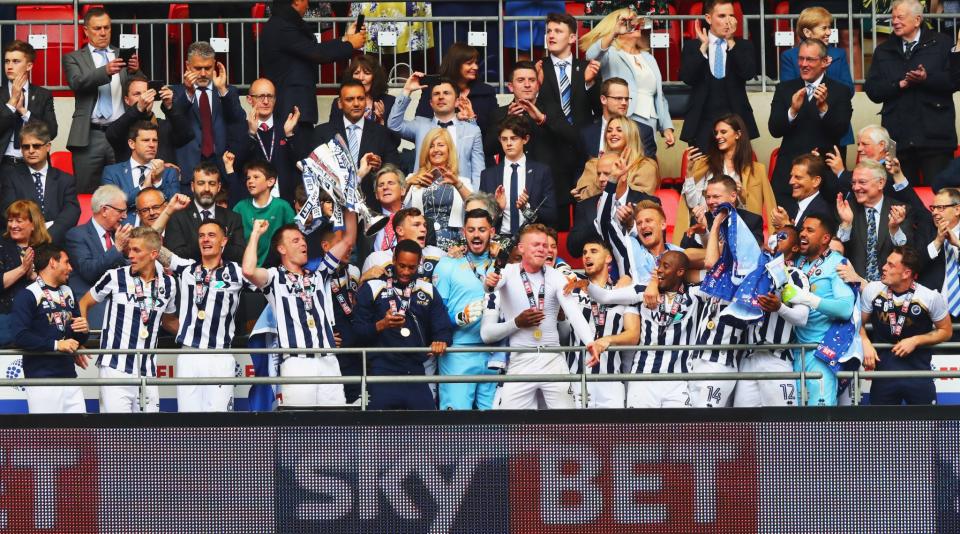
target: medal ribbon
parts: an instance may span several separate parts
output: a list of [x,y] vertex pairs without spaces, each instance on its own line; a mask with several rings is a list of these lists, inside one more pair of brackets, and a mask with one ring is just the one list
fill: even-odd
[[[606,322],[608,310],[608,306],[604,305],[599,305],[596,301],[591,301],[591,312],[595,326],[595,340],[596,340],[603,336],[604,329]],[[610,285],[605,283],[605,289],[610,289]]]
[[57,305],[61,309],[53,314],[54,323],[61,332],[65,332],[66,328],[66,321],[64,308],[66,307],[66,299],[61,288],[57,287],[57,297],[55,300],[49,288],[43,280],[38,277],[38,281],[40,282],[40,286],[44,294],[44,299]]
[[393,278],[389,277],[387,280],[386,287],[396,299],[390,298],[389,303],[392,313],[402,315],[404,315],[409,307],[412,288],[414,281],[410,281],[404,289],[402,295],[394,286]]
[[303,303],[306,311],[312,311],[313,307],[312,295],[314,291],[311,274],[309,271],[305,270],[303,275],[299,275],[289,272],[281,266],[279,269],[285,276],[288,285],[292,287],[291,292],[295,294]]
[[665,306],[666,296],[661,294],[659,298],[658,308],[659,320],[658,322],[660,326],[666,326],[678,320],[679,312],[681,306],[685,299],[685,294],[683,285],[681,284],[674,298],[669,314],[665,314]]
[[[527,274],[525,271],[521,270],[520,273],[528,300],[530,307],[542,311],[544,310],[545,288],[545,279],[539,290],[538,297],[535,301],[531,283]],[[541,274],[545,271],[541,270]]]
[[195,293],[194,298],[197,308],[201,311],[205,309],[209,286],[214,273],[223,267],[222,259],[220,263],[216,268],[209,270],[205,270],[201,263],[197,263],[193,270],[193,274],[195,281]]
[[151,288],[151,302],[147,304],[143,287],[144,281],[138,276],[134,278],[135,282],[135,299],[139,305],[142,324],[145,326],[148,324],[153,309],[156,305],[158,300],[158,284],[156,278]]
[[912,282],[908,294],[903,295],[903,303],[898,314],[896,307],[893,304],[893,296],[892,292],[888,287],[885,291],[885,296],[891,304],[892,309],[887,315],[888,322],[891,334],[895,338],[900,336],[914,294],[916,290],[916,283]]
[[349,274],[346,274],[347,280],[347,287],[345,290],[341,285],[340,280],[342,275],[338,273],[334,277],[334,282],[331,286],[331,290],[344,313],[348,316],[352,314],[352,307],[354,296],[352,291],[349,286]]
[[271,133],[272,131],[270,146],[270,152],[268,153],[266,148],[264,145],[258,130],[254,136],[257,140],[262,151],[267,161],[270,162],[272,161],[272,156],[274,151],[276,136],[276,129],[275,127],[271,129]]
[[[831,251],[828,249],[815,261],[809,269],[805,271],[805,275],[806,275],[808,279],[812,279],[813,275],[818,268],[822,265],[829,255]],[[798,265],[798,268],[803,268],[807,262],[806,258],[801,258],[802,265]]]

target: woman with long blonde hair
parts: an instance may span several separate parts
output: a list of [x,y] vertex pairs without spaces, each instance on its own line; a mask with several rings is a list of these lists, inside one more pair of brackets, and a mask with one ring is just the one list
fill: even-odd
[[640,17],[630,8],[624,8],[608,14],[588,33],[581,38],[580,45],[587,59],[600,61],[603,80],[618,77],[627,81],[630,95],[627,117],[646,125],[661,133],[668,148],[675,144],[674,130],[667,101],[663,92],[661,74],[656,60],[649,50],[649,30],[644,30],[644,19]]
[[0,270],[3,274],[3,288],[0,294],[0,348],[13,342],[13,333],[10,327],[10,314],[14,296],[22,289],[29,285],[36,277],[33,267],[34,247],[49,243],[53,240],[47,230],[46,223],[39,206],[35,202],[27,200],[16,200],[6,210],[7,229],[0,240]]
[[469,178],[459,176],[457,152],[451,134],[445,128],[436,128],[426,134],[420,152],[419,169],[407,177],[408,190],[404,203],[404,207],[418,207],[424,214],[428,227],[428,244],[444,248],[455,245],[460,240],[460,230],[463,224],[463,203],[472,191],[469,186]]
[[[601,156],[612,154],[621,154],[628,149],[628,157],[625,165],[626,181],[630,189],[640,191],[648,195],[654,196],[660,184],[657,161],[644,155],[639,129],[632,119],[619,115],[609,118],[604,136],[604,149]],[[600,194],[599,181],[598,158],[593,158],[586,163],[583,173],[572,194],[579,201]]]

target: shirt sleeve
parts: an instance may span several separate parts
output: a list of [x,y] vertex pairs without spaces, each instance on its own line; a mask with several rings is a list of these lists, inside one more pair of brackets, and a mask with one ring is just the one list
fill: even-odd
[[183,258],[172,252],[171,251],[170,260],[170,267],[173,272],[175,272],[178,276],[182,276],[183,272],[191,267],[195,262],[191,260]]
[[898,246],[902,246],[907,244],[907,238],[901,227],[897,231],[891,238],[892,242]]
[[555,288],[555,293],[564,312],[574,332],[580,339],[588,342],[594,338],[594,332],[583,316],[578,302],[578,298],[574,295],[564,295],[563,289],[565,284],[565,278],[555,271],[551,271],[547,274],[553,279],[548,283]]
[[508,321],[500,322],[501,313],[499,305],[499,292],[495,291],[488,294],[486,298],[486,302],[481,323],[481,337],[484,343],[488,344],[492,344],[496,343],[519,330],[512,319]]
[[850,240],[852,227],[840,227],[837,233],[837,237],[842,243],[846,243]]
[[90,293],[95,302],[100,303],[104,301],[112,294],[118,292],[118,286],[114,270],[109,270],[90,288]]
[[175,314],[177,310],[177,298],[178,286],[174,280],[170,279],[168,300],[166,306],[163,310],[163,313],[170,314]]
[[873,312],[873,301],[879,293],[879,288],[883,285],[879,282],[870,282],[863,290],[860,301],[860,311],[863,313],[869,314]]
[[935,322],[941,321],[948,316],[948,310],[946,302],[942,294],[935,291],[931,291],[928,293],[931,297],[928,303],[929,307],[928,310],[932,320]]
[[603,288],[591,283],[587,287],[587,292],[591,299],[602,305],[632,305],[642,301],[645,287],[640,285],[635,285],[609,289]]

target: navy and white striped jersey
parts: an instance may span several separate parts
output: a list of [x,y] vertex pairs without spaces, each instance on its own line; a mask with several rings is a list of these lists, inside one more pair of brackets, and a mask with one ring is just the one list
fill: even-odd
[[[594,317],[593,308],[596,304],[588,295],[585,289],[576,288],[572,293],[577,299],[582,315],[590,327],[594,337],[588,340],[580,339],[575,332],[571,331],[568,342],[572,346],[584,346],[598,338],[618,334],[624,330],[624,315],[638,315],[637,307],[620,305],[610,306],[597,306],[597,311],[603,322],[603,327],[599,326],[598,319]],[[606,351],[601,354],[599,364],[588,370],[589,374],[620,374],[622,367],[622,355],[620,351]],[[572,373],[583,373],[584,351],[568,353],[567,358],[568,365]],[[603,328],[598,333],[597,328]]]
[[[435,246],[429,245],[422,248],[422,256],[420,268],[418,270],[418,278],[426,282],[432,283],[433,271],[439,261],[446,253],[441,249]],[[384,250],[376,251],[368,255],[362,267],[361,272],[365,273],[373,267],[378,266],[386,269],[392,265],[394,250]]]
[[[282,267],[273,267],[268,269],[268,282],[262,289],[276,317],[279,343],[280,348],[325,348],[336,347],[332,328],[334,321],[333,301],[329,296],[329,281],[339,265],[339,259],[328,253],[322,260],[314,272],[305,271],[304,275],[293,274]],[[313,357],[317,355],[304,353],[284,356]]]
[[170,267],[178,275],[179,311],[179,320],[180,324],[177,341],[185,347],[201,349],[230,348],[235,329],[234,318],[240,299],[240,293],[243,289],[256,290],[255,286],[243,276],[240,265],[233,261],[221,262],[220,266],[211,271],[204,269],[201,262],[171,255]]
[[[641,328],[640,345],[651,346],[692,345],[696,344],[699,317],[706,300],[702,294],[685,285],[682,293],[661,293],[662,301],[656,310],[640,305]],[[685,373],[689,371],[689,361],[694,351],[688,350],[641,350],[636,353],[632,373],[644,374]]]
[[[157,275],[152,281],[144,283],[141,278],[132,274],[130,265],[107,271],[91,289],[90,294],[97,303],[109,301],[103,324],[100,343],[100,349],[151,349],[156,347],[162,314],[175,314],[177,287],[173,277],[164,273],[162,267],[158,265]],[[154,354],[141,354],[139,359],[135,354],[106,354],[98,356],[96,363],[98,367],[109,367],[125,373],[150,377],[157,376]]]
[[[724,313],[730,302],[700,292],[699,288],[692,288],[690,293],[703,298],[697,325],[697,345],[737,345],[746,343],[747,325],[745,321]],[[722,364],[736,369],[746,352],[741,349],[706,349],[695,351],[692,359],[699,359]]]
[[[785,317],[778,312],[764,314],[760,320],[748,325],[747,343],[759,347],[753,350],[763,350],[785,361],[793,361],[792,352],[788,349],[767,350],[758,348],[763,345],[772,345],[787,344],[791,342],[794,325]],[[791,282],[798,287],[807,288],[809,284],[806,279],[806,275],[800,270],[795,268],[788,268],[787,272]]]

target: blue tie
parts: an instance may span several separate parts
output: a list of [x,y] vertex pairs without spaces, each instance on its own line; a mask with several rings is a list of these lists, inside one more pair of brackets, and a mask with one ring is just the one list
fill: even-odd
[[359,166],[359,156],[360,144],[359,125],[354,124],[349,127],[350,131],[348,137],[348,142],[352,157],[355,165]]
[[560,70],[559,85],[561,96],[561,102],[562,110],[568,122],[572,124],[573,120],[571,113],[571,105],[572,93],[570,81],[565,69],[570,63],[566,61],[559,61],[556,65]]
[[878,243],[877,225],[875,217],[876,210],[873,208],[866,208],[867,228],[867,256],[866,273],[868,281],[880,281],[880,274],[877,255]]
[[[98,87],[98,92],[99,94],[97,103],[96,112],[97,116],[104,119],[109,119],[113,113],[113,107],[111,89],[111,83],[109,82]],[[94,51],[102,57],[104,65],[110,62],[106,49],[97,49]]]
[[956,317],[960,316],[960,268],[958,254],[958,249],[948,243],[945,243],[946,269],[946,275],[944,285],[948,308],[951,316]]
[[717,40],[715,46],[715,58],[713,72],[714,77],[718,79],[723,79],[725,74],[725,40]]
[[41,212],[43,212],[45,206],[44,191],[42,179],[42,174],[39,172],[33,172],[32,175],[34,179],[37,197],[41,208]]
[[512,170],[511,174],[510,195],[508,200],[510,212],[510,234],[516,236],[519,231],[519,224],[520,215],[517,206],[517,200],[519,196],[518,179],[518,163],[512,163],[511,166]]

